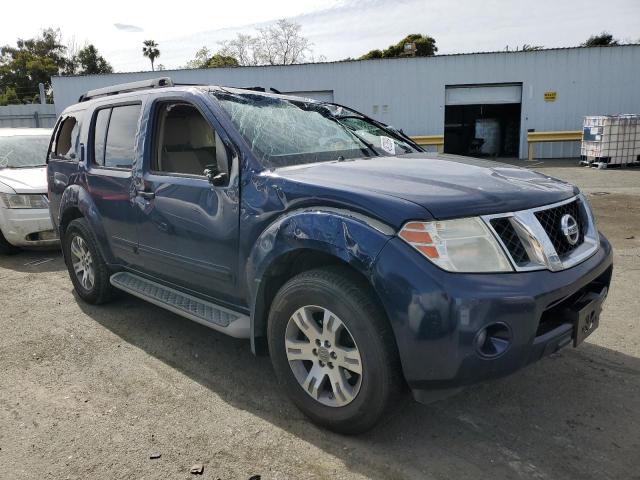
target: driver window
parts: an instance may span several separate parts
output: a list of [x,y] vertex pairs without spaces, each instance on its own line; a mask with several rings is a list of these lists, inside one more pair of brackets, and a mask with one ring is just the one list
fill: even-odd
[[168,174],[169,173],[204,176],[204,170],[212,166],[220,172],[227,172],[226,150],[218,134],[194,106],[183,103],[168,103],[160,106],[156,123],[157,127],[156,132],[157,146],[151,167],[152,171]]

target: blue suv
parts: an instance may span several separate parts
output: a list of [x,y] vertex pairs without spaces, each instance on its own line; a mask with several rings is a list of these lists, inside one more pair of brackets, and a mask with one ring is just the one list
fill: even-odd
[[189,319],[235,337],[249,339],[254,354],[269,355],[278,378],[294,403],[312,420],[337,432],[364,432],[398,405],[403,391],[409,388],[417,401],[426,402],[449,395],[468,384],[505,375],[566,346],[576,346],[596,328],[612,275],[612,247],[598,231],[588,201],[575,186],[532,171],[477,159],[426,153],[405,135],[347,107],[261,91],[213,86],[179,86],[164,78],[93,90],[63,112],[54,130],[48,154],[48,182],[51,218],[59,233],[70,278],[80,299],[96,305],[108,301],[115,290],[122,290]]

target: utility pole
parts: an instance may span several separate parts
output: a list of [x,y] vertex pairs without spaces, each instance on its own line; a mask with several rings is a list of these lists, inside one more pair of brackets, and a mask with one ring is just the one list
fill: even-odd
[[44,105],[46,103],[45,88],[43,83],[39,83],[39,92],[40,104]]

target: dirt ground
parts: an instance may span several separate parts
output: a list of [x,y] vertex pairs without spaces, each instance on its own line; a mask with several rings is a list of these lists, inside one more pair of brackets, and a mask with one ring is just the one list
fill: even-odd
[[[314,427],[295,409],[278,387],[268,359],[252,357],[247,342],[235,340],[128,296],[106,306],[94,307],[81,303],[74,294],[60,255],[54,252],[26,252],[0,259],[0,479],[167,479],[171,478],[246,479],[255,474],[264,479],[344,479],[348,478],[411,479],[640,479],[640,210],[640,170],[594,170],[547,162],[534,166],[545,173],[578,183],[589,194],[600,228],[615,245],[614,281],[599,328],[579,349],[567,349],[507,378],[473,387],[448,400],[426,406],[407,401],[387,423],[362,437],[343,437]],[[188,472],[195,463],[204,464],[204,476],[196,477]]]

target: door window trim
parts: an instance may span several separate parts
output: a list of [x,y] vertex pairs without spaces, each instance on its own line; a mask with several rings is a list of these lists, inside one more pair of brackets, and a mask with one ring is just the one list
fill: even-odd
[[[213,123],[200,105],[194,101],[184,97],[174,96],[169,96],[165,97],[157,97],[150,102],[150,108],[149,112],[152,119],[151,126],[151,133],[146,141],[151,142],[151,148],[145,148],[145,153],[143,163],[143,173],[155,176],[166,177],[172,177],[203,180],[209,181],[205,175],[199,175],[174,172],[164,172],[152,170],[153,159],[158,153],[157,133],[159,118],[159,108],[164,104],[187,104],[195,108],[220,138],[227,149],[228,157],[229,181],[223,188],[229,186],[231,182],[231,173],[233,169],[234,159],[239,159],[239,151],[227,133],[217,119]],[[209,108],[209,113],[215,118],[214,114]]]
[[[98,112],[107,109],[111,109],[105,132],[104,147],[106,155],[107,140],[113,107],[114,108],[135,105],[139,105],[140,107],[137,124],[138,130],[140,129],[140,120],[143,108],[142,101],[127,101],[100,105],[95,108],[92,114],[88,139],[89,144],[88,153],[87,164],[92,168],[117,171],[132,172],[136,162],[136,157],[133,158],[131,166],[127,168],[119,167],[112,167],[98,164],[95,160],[95,126],[97,119]],[[134,154],[136,145],[135,134],[133,138],[134,144]]]
[[202,175],[173,172],[159,171],[152,168],[155,159],[156,160],[159,153],[158,134],[159,126],[159,114],[163,105],[170,104],[185,104],[195,108],[217,135],[220,135],[215,127],[211,123],[202,110],[194,103],[182,98],[172,99],[166,99],[160,98],[153,102],[151,113],[153,117],[152,123],[151,138],[152,146],[150,150],[150,156],[148,159],[148,167],[147,172],[152,175],[168,177],[174,177],[200,179],[205,179],[204,170]]

